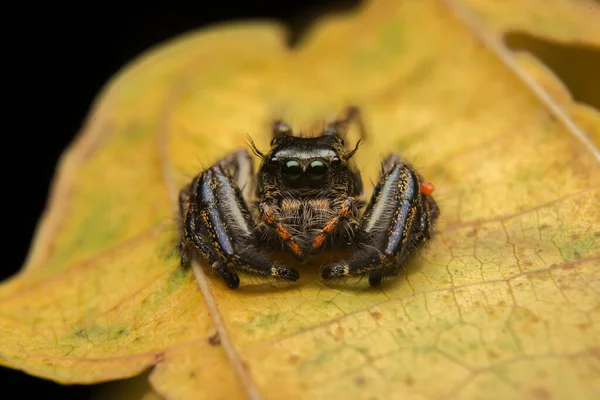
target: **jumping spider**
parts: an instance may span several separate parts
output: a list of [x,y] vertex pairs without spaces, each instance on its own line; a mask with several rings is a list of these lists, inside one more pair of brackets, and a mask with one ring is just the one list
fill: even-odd
[[250,148],[262,161],[257,175],[253,176],[253,160],[247,151],[240,150],[224,158],[195,177],[192,182],[181,190],[179,200],[182,220],[181,263],[186,265],[192,256],[200,254],[231,289],[239,286],[239,277],[236,271],[295,282],[299,277],[297,269],[270,260],[263,250],[283,248],[300,260],[323,249],[348,248],[354,249],[349,258],[321,267],[321,277],[326,280],[368,275],[370,285],[379,285],[384,278],[396,275],[407,260],[429,238],[439,214],[438,206],[431,196],[432,186],[426,183],[415,169],[396,154],[391,154],[383,161],[380,179],[369,202],[361,216],[365,203],[359,199],[363,191],[362,179],[352,159],[358,148],[359,140],[354,148],[345,147],[344,139],[350,123],[356,122],[364,138],[364,129],[357,108],[349,107],[341,118],[326,125],[319,137],[295,137],[289,125],[277,120],[272,127],[271,149],[266,154],[259,151],[250,139]]

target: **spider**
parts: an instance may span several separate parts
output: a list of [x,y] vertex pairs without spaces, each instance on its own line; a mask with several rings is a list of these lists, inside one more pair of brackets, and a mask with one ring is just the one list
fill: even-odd
[[[262,160],[257,175],[253,175],[253,159],[246,150],[235,151],[202,172],[180,191],[179,201],[182,224],[180,248],[182,266],[186,265],[192,257],[201,256],[224,281],[229,288],[238,288],[240,281],[238,272],[296,282],[299,277],[297,269],[271,260],[264,250],[284,249],[301,261],[315,253],[328,249],[351,248],[349,259],[322,266],[320,273],[324,280],[367,276],[371,286],[379,285],[384,278],[395,276],[406,262],[430,237],[440,209],[431,195],[433,187],[409,164],[393,152],[383,162],[379,181],[368,204],[359,199],[363,192],[362,180],[353,159],[365,132],[358,108],[350,106],[338,119],[324,126],[318,137],[295,137],[290,126],[279,119],[272,124],[271,149],[266,153],[261,152],[249,138],[249,147]],[[351,123],[357,123],[361,137],[353,148],[346,145],[344,139]]]

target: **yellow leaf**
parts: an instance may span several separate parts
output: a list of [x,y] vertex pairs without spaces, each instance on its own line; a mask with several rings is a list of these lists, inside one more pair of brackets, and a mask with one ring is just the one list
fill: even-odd
[[[567,73],[578,82],[579,90],[585,91],[585,96],[590,99],[594,99],[595,108],[575,101],[565,86],[553,72],[534,58],[531,54],[518,54],[515,59],[525,75],[529,75],[538,84],[577,122],[581,130],[589,136],[598,148],[600,145],[600,112],[596,108],[600,107],[600,97],[594,77],[600,64],[600,5],[596,2],[585,0],[530,0],[526,1],[514,0],[501,1],[491,0],[447,0],[454,2],[454,6],[471,24],[476,29],[483,27],[499,40],[506,40],[511,33],[523,33],[532,37],[548,39],[566,46],[575,45],[588,50],[588,55],[594,52],[595,56],[589,56],[583,61],[578,62],[568,57],[552,57],[555,63],[559,64],[563,73]],[[589,71],[582,76],[582,71]]]
[[488,29],[500,35],[510,30],[517,30],[527,32],[537,36],[550,38],[564,42],[576,42],[600,46],[600,26],[597,21],[600,16],[600,8],[596,2],[584,0],[530,0],[526,1],[512,0],[501,1],[489,0],[450,0],[456,7],[459,3],[473,13],[481,23],[486,25]]
[[[28,261],[20,274],[0,285],[0,364],[63,383],[89,383],[134,376],[154,365],[149,380],[156,393],[167,398],[477,398],[597,398],[599,393],[600,337],[600,155],[557,103],[523,77],[500,44],[475,33],[451,4],[443,1],[381,1],[373,1],[351,16],[321,21],[295,50],[286,49],[280,26],[262,23],[230,25],[180,39],[147,55],[114,79],[102,95],[78,139],[62,159],[48,211],[43,218]],[[364,115],[370,136],[357,155],[366,180],[375,179],[381,158],[395,150],[414,163],[427,179],[434,183],[442,214],[434,240],[397,279],[376,290],[366,284],[325,284],[319,279],[317,263],[304,266],[297,284],[275,284],[246,279],[238,290],[230,290],[204,268],[182,269],[175,247],[178,234],[173,199],[179,189],[203,168],[244,144],[246,133],[252,134],[261,149],[268,146],[267,126],[272,117],[282,115],[296,127],[336,115],[346,104],[358,104]]]

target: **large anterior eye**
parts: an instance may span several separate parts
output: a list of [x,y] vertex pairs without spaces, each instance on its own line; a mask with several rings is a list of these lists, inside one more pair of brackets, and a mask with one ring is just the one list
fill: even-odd
[[315,178],[319,178],[326,174],[328,168],[323,162],[319,161],[312,161],[309,166],[307,170],[307,173],[310,177]]
[[297,161],[292,160],[285,162],[285,163],[282,168],[282,173],[287,177],[293,179],[295,179],[301,176],[303,172],[299,162]]

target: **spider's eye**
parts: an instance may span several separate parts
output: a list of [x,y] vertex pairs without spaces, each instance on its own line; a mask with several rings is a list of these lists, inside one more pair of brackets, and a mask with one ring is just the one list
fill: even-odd
[[326,174],[328,168],[323,162],[319,161],[312,161],[309,166],[307,170],[307,173],[310,177],[315,178],[319,178]]
[[293,179],[295,179],[301,176],[303,172],[302,167],[301,167],[299,162],[297,161],[292,160],[285,162],[285,163],[282,168],[282,173],[287,177]]

